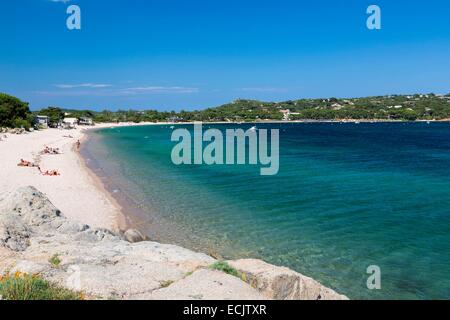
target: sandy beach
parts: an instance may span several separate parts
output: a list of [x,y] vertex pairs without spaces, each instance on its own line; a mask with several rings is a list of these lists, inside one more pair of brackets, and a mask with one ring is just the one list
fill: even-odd
[[[69,218],[96,227],[117,230],[122,222],[121,208],[103,187],[99,179],[85,166],[84,161],[74,145],[79,140],[83,142],[87,130],[115,126],[111,124],[103,124],[93,127],[81,127],[71,130],[47,129],[19,135],[7,134],[2,136],[0,143],[0,192],[15,190],[20,187],[33,186],[45,193],[53,204],[61,210]],[[58,170],[61,176],[43,176],[37,168],[21,167],[17,166],[21,159],[32,162],[40,166],[42,171],[51,170]],[[62,153],[57,155],[41,154],[46,145],[51,148],[59,148]],[[131,125],[133,124],[121,124],[121,126]]]

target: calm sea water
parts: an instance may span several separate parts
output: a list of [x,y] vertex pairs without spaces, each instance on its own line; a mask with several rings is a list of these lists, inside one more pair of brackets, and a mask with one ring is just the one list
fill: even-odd
[[[175,143],[170,141],[172,129],[168,126],[153,126],[107,129],[93,132],[91,141],[85,148],[91,163],[119,197],[125,198],[140,211],[131,218],[155,240],[173,242],[196,249],[219,253],[226,257],[257,257],[278,265],[287,266],[313,278],[352,298],[375,299],[450,299],[450,125],[435,123],[386,123],[368,124],[313,123],[309,124],[259,124],[258,128],[280,128],[280,170],[277,176],[259,176],[259,166],[204,166],[173,165],[170,158],[171,150]],[[366,268],[371,265],[378,265],[381,269],[382,290],[368,290]],[[205,125],[223,130],[237,125]],[[252,125],[240,125],[244,130]],[[192,130],[192,125],[181,126]]]

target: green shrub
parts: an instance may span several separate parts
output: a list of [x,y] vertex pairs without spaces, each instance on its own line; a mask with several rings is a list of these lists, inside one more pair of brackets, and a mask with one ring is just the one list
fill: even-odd
[[37,276],[19,273],[12,275],[0,276],[0,297],[5,300],[84,300],[83,294],[74,292],[70,290],[59,287]]
[[28,103],[23,102],[17,98],[6,94],[0,93],[0,127],[17,127],[30,128],[31,124],[30,117],[30,112],[29,108]]
[[15,119],[13,119],[11,123],[13,128],[23,128],[27,130],[29,130],[31,126],[31,124],[28,120],[17,118]]

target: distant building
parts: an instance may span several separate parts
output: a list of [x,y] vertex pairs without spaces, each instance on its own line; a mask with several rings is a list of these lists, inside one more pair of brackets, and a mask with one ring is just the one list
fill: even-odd
[[49,126],[49,117],[47,116],[41,115],[37,115],[35,118],[35,123],[40,126],[47,127]]
[[78,119],[76,118],[64,118],[62,122],[64,128],[69,129],[75,128],[78,123]]
[[167,118],[167,121],[171,123],[175,123],[183,121],[183,118],[178,117],[176,116],[172,116],[174,117]]
[[85,125],[90,126],[94,125],[92,118],[86,117],[80,117],[78,120],[78,124],[81,125]]

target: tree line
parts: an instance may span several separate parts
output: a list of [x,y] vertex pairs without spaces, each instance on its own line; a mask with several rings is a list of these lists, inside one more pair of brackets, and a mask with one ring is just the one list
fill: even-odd
[[34,112],[30,111],[28,103],[24,102],[17,98],[6,94],[0,94],[0,127],[22,127],[27,129],[33,126],[34,117],[38,114],[48,116],[50,123],[54,125],[58,123],[65,117],[79,118],[87,117],[98,123],[107,122],[152,122],[175,121],[181,122],[202,121],[206,122],[211,121],[249,122],[269,120],[286,120],[286,112],[289,120],[334,120],[357,119],[398,120],[412,121],[420,119],[425,120],[440,120],[450,118],[450,95],[437,95],[432,94],[400,95],[381,96],[345,99],[339,98],[293,100],[282,102],[265,102],[254,100],[239,99],[230,103],[217,107],[191,111],[124,110],[110,111],[74,110],[51,106]]

